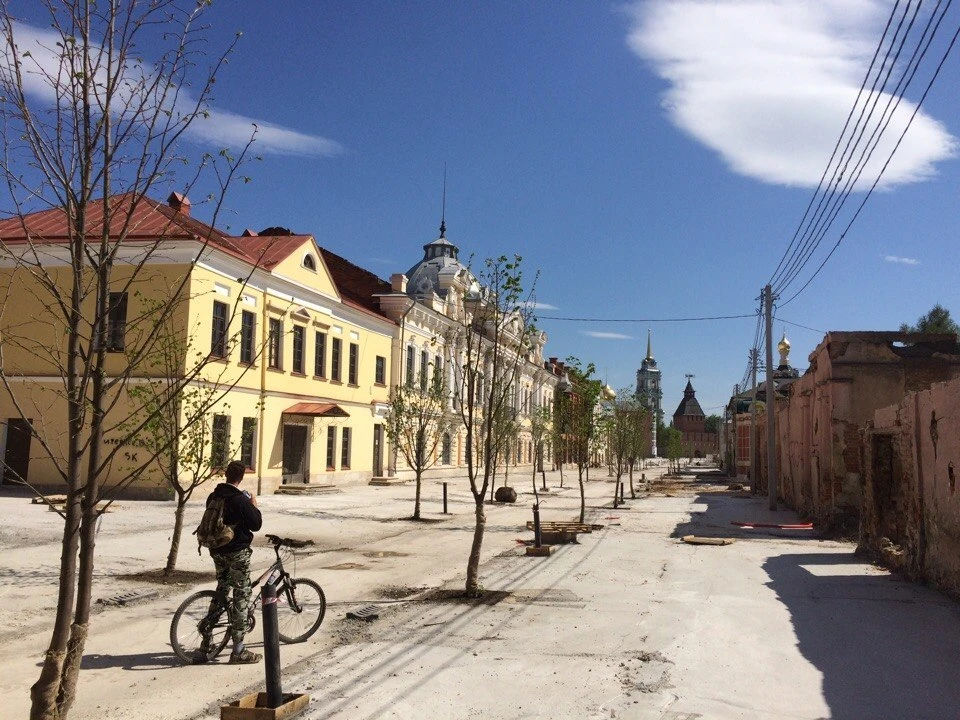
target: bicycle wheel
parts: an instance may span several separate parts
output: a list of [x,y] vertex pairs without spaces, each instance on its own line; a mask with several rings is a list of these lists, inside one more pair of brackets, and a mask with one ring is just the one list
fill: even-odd
[[[191,663],[213,659],[222,651],[230,638],[228,614],[223,596],[212,590],[204,590],[189,596],[174,613],[170,628],[170,643],[176,655],[186,663]],[[208,640],[205,660],[200,660],[204,638]]]
[[297,643],[305,641],[317,631],[324,617],[326,604],[324,592],[317,583],[308,579],[291,579],[287,581],[286,586],[278,591],[277,611],[279,635],[279,639],[285,643]]

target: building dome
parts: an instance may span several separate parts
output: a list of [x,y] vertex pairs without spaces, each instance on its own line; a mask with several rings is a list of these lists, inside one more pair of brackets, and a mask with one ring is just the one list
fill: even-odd
[[781,355],[788,355],[791,349],[791,345],[784,331],[784,333],[781,340],[778,344],[778,350]]
[[407,293],[413,297],[429,297],[432,293],[444,298],[453,279],[463,277],[469,287],[477,284],[465,266],[461,264],[458,258],[459,248],[445,238],[445,224],[441,222],[439,238],[423,246],[425,256],[406,273],[408,278]]

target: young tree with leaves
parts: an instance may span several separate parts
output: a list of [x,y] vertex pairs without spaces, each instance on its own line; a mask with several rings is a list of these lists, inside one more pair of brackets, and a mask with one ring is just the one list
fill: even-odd
[[[207,169],[216,168],[209,184],[214,219],[224,194],[247,153],[214,155],[192,166],[178,147],[185,132],[205,116],[214,78],[232,48],[212,58],[205,70],[198,67],[208,48],[200,24],[207,3],[61,0],[47,0],[48,26],[39,33],[20,23],[7,5],[0,7],[0,115],[4,154],[0,159],[9,220],[2,222],[0,251],[13,266],[5,296],[30,297],[42,310],[50,344],[31,337],[4,306],[3,385],[26,423],[38,398],[55,395],[63,407],[67,425],[62,437],[48,437],[45,425],[31,429],[31,438],[62,483],[66,499],[54,627],[37,682],[31,687],[32,720],[66,718],[74,699],[90,620],[96,526],[104,502],[152,468],[157,453],[128,450],[152,417],[151,409],[131,407],[126,389],[154,350],[155,334],[189,299],[189,274],[167,279],[166,301],[157,311],[125,301],[143,283],[157,285],[161,282],[155,261],[167,230],[157,227],[146,240],[137,224],[138,210],[148,203],[147,195],[173,183],[187,193]],[[29,388],[13,381],[17,356],[29,353],[57,381]],[[49,210],[63,219],[67,232],[51,246],[27,221],[38,210]],[[172,390],[183,389],[202,373],[202,366],[186,367]],[[117,346],[121,297],[130,316],[123,327],[128,341]],[[143,58],[148,35],[155,60],[151,64]],[[128,453],[130,464],[116,476]],[[103,444],[108,433],[116,444]]]
[[540,405],[535,407],[529,418],[529,428],[531,443],[534,449],[534,454],[532,470],[532,483],[535,496],[539,502],[537,487],[536,476],[539,467],[542,477],[543,490],[546,490],[546,479],[544,463],[544,445],[551,432],[552,426],[553,413],[550,407],[546,405]]
[[454,418],[449,408],[449,389],[440,368],[434,367],[432,380],[419,384],[398,384],[392,390],[389,411],[384,428],[390,442],[415,474],[415,494],[413,520],[421,520],[422,475],[437,463],[438,451],[444,439],[454,428]]
[[485,502],[503,440],[502,421],[514,403],[516,378],[531,346],[534,333],[531,296],[532,290],[524,291],[520,257],[501,257],[486,260],[484,271],[478,276],[479,286],[465,296],[455,330],[447,345],[454,349],[457,360],[455,396],[465,435],[467,475],[475,504],[475,526],[467,566],[465,592],[470,598],[482,595],[483,589],[479,581],[479,562],[486,523]]
[[573,387],[572,393],[565,404],[565,431],[567,447],[573,460],[577,465],[580,496],[580,507],[579,522],[585,522],[586,513],[585,490],[585,478],[591,459],[592,452],[595,446],[600,417],[596,411],[603,387],[601,381],[594,377],[595,367],[591,362],[584,367],[578,358],[570,357],[566,362]]

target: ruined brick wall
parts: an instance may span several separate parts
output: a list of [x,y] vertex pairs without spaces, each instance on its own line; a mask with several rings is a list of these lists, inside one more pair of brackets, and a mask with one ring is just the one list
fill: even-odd
[[899,404],[878,410],[863,432],[864,472],[860,543],[889,565],[915,578],[921,578],[960,595],[960,490],[957,479],[960,462],[960,380],[935,384],[927,390],[909,394]]
[[924,336],[889,333],[864,332],[860,333],[829,333],[810,357],[810,370],[790,387],[789,399],[777,403],[780,494],[787,504],[822,525],[856,528],[861,507],[866,447],[861,431],[878,409],[899,403],[909,389],[928,386],[932,380],[946,380],[960,376],[960,354],[941,336]]

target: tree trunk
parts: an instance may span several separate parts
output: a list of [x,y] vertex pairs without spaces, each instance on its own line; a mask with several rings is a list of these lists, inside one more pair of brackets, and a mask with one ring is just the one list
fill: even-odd
[[415,502],[413,516],[414,520],[421,520],[421,500],[422,478],[422,470],[417,467],[415,477],[416,486],[415,491]]
[[77,567],[76,563],[79,541],[80,510],[78,493],[74,492],[69,498],[65,511],[66,517],[62,543],[57,609],[52,637],[41,666],[41,675],[30,689],[31,701],[30,720],[56,720],[60,715],[58,704],[62,672],[71,633],[70,622],[75,600]]
[[635,499],[636,495],[634,483],[634,463],[632,460],[629,464],[629,479],[631,495],[631,499]]
[[580,510],[579,523],[585,523],[585,488],[583,466],[580,466],[578,474],[578,478],[580,493]]
[[175,511],[175,520],[166,565],[164,569],[164,575],[169,575],[175,570],[177,561],[182,532],[187,496],[178,493],[177,504]]
[[480,597],[483,593],[483,589],[479,582],[479,563],[485,527],[484,497],[485,493],[475,496],[475,526],[472,544],[468,560],[465,590],[466,597]]

